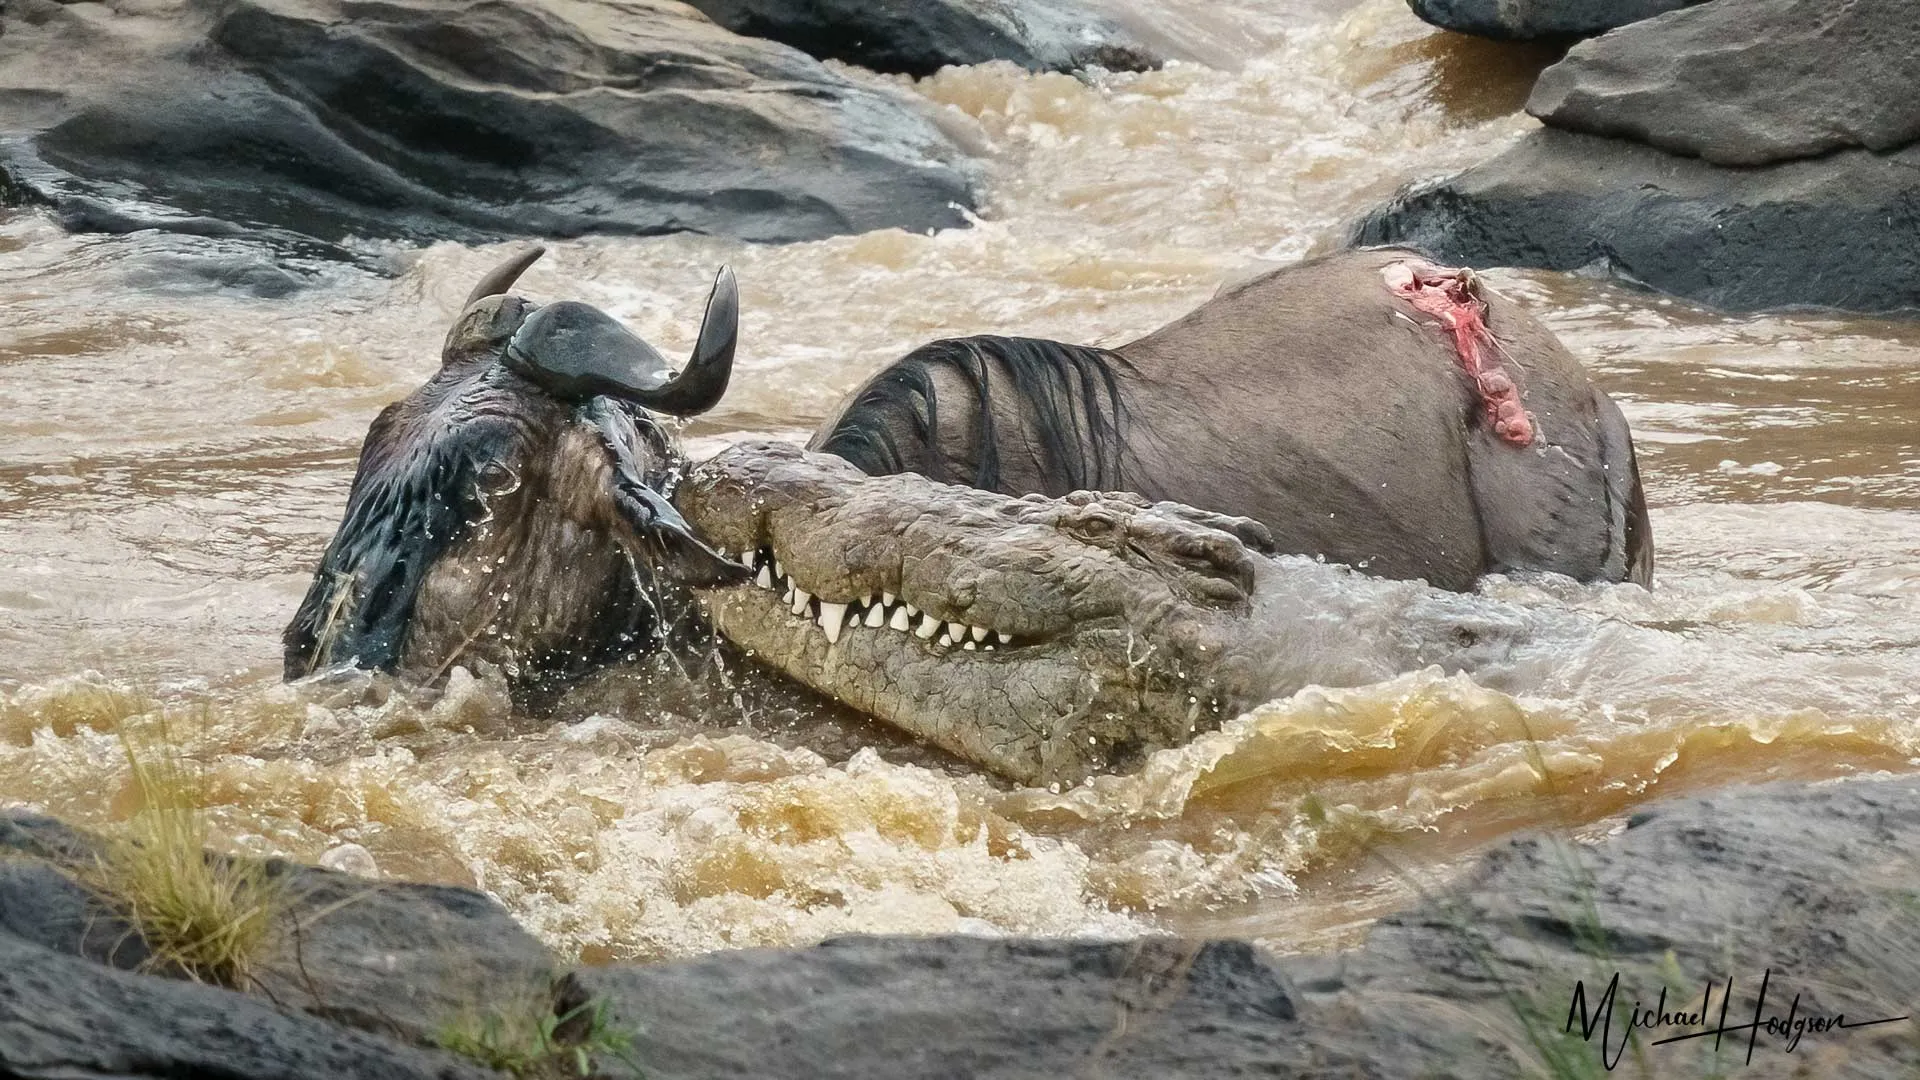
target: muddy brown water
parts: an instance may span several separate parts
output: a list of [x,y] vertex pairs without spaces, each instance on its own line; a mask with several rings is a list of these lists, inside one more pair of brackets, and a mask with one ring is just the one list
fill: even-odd
[[[146,269],[163,238],[67,237],[34,212],[0,219],[0,800],[104,825],[138,808],[115,727],[167,732],[202,773],[199,795],[226,845],[309,860],[358,843],[387,875],[479,885],[561,950],[593,959],[669,957],[729,946],[802,943],[843,931],[1234,932],[1289,950],[1341,940],[1488,841],[1531,826],[1601,833],[1625,811],[1664,795],[1779,777],[1825,778],[1914,767],[1920,718],[1920,326],[1825,315],[1729,317],[1567,275],[1502,272],[1491,280],[1542,316],[1621,401],[1639,439],[1659,551],[1658,589],[1493,582],[1485,603],[1587,619],[1531,693],[1433,672],[1275,701],[1131,775],[1062,793],[1009,789],[838,722],[717,709],[691,716],[635,702],[549,722],[512,715],[492,682],[461,677],[438,699],[380,687],[282,688],[276,640],[340,511],[358,442],[374,412],[422,380],[458,299],[503,250],[447,246],[394,254],[407,268],[392,281],[340,269],[319,289],[275,301],[169,286]],[[1434,34],[1393,0],[1245,3],[1164,8],[1158,22],[1209,62],[1086,82],[988,67],[892,85],[927,99],[989,165],[987,203],[976,227],[929,236],[891,232],[771,249],[694,237],[564,242],[523,283],[530,296],[587,300],[613,311],[672,353],[688,346],[713,267],[731,261],[744,287],[744,350],[732,394],[687,434],[701,452],[743,435],[800,436],[870,370],[932,336],[993,330],[1116,344],[1165,323],[1231,281],[1331,244],[1342,222],[1409,180],[1482,160],[1532,124],[1515,110],[1542,56]]]

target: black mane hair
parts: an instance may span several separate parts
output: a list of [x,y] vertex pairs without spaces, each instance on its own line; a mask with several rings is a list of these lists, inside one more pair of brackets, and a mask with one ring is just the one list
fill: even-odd
[[[1049,496],[1082,489],[1113,490],[1124,488],[1128,412],[1118,376],[1134,372],[1130,363],[1116,352],[1041,339],[984,335],[934,341],[896,361],[864,389],[812,448],[844,458],[871,476],[917,471],[934,479],[1015,495],[1029,492],[1004,490],[998,427],[992,407],[992,394],[1006,379],[1027,420],[1027,437],[1039,443]],[[939,407],[932,371],[943,366],[964,379],[974,399],[973,476],[959,480],[939,447]],[[895,432],[908,430],[918,445],[902,448]]]

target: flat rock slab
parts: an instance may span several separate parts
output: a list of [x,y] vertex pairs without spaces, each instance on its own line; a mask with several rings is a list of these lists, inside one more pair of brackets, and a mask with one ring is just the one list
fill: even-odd
[[820,58],[836,59],[883,72],[925,76],[945,66],[1007,61],[1034,71],[1072,71],[1096,65],[1112,70],[1147,70],[1161,65],[1163,57],[1106,14],[1074,0],[688,0],[719,24],[738,33],[780,41]]
[[[273,860],[266,867],[285,889],[288,903],[253,974],[256,989],[274,1000],[352,1027],[424,1044],[453,1025],[490,1015],[536,1017],[551,1008],[555,963],[546,949],[493,900],[471,889],[379,881]],[[99,840],[46,817],[0,813],[0,935],[128,971],[144,969],[150,956],[144,942],[70,872],[92,866]]]
[[13,199],[47,203],[74,230],[122,232],[154,228],[209,237],[267,237],[308,254],[340,255],[354,238],[481,242],[509,236],[702,232],[777,243],[895,226],[916,230],[964,224],[958,206],[972,205],[973,167],[907,94],[854,83],[792,49],[731,34],[673,0],[540,0],[476,3],[443,0],[154,0],[134,6],[11,0],[0,19],[0,171]]
[[499,1075],[445,1053],[415,1048],[275,1007],[264,999],[189,982],[128,973],[0,934],[0,1075],[23,1080],[214,1077],[230,1080],[311,1080],[316,1077],[380,1080],[478,1080]]
[[1275,969],[1246,943],[1074,942],[949,936],[842,938],[808,950],[726,952],[676,964],[583,969],[575,974],[584,993],[612,1001],[615,1024],[637,1026],[636,1054],[650,1079],[735,1077],[935,1077],[948,1078],[1109,1076],[1206,1077],[1260,1074],[1300,1062],[1294,1001]]
[[1671,11],[1703,0],[1408,0],[1409,6],[1423,20],[1452,31],[1500,40],[1527,40],[1590,36]]
[[1920,13],[1909,0],[1742,0],[1705,4],[1629,26],[1574,47],[1562,61],[1544,70],[1527,104],[1528,111],[1550,125],[1569,130],[1624,137],[1722,165],[1750,166],[1812,156],[1851,147],[1890,151],[1920,137]]
[[[1494,848],[1460,881],[1373,928],[1363,948],[1327,956],[1271,959],[1240,943],[1040,941],[962,937],[837,939],[814,949],[725,953],[667,965],[582,969],[574,992],[609,999],[617,1023],[639,1027],[638,1056],[654,1079],[721,1077],[1050,1078],[1068,1076],[1379,1078],[1490,1080],[1548,1075],[1606,1075],[1599,1058],[1605,991],[1619,973],[1608,1055],[1617,1054],[1634,1004],[1694,1009],[1712,979],[1715,1011],[1734,979],[1729,1026],[1789,1013],[1864,1021],[1915,1013],[1920,953],[1912,915],[1920,887],[1920,780],[1903,779],[1753,789],[1678,801],[1637,813],[1623,833],[1591,846],[1529,836]],[[1911,1020],[1845,1031],[1808,1032],[1790,1056],[1784,1035],[1759,1032],[1749,1066],[1747,1029],[1727,1034],[1716,1058],[1712,1038],[1651,1045],[1688,1027],[1642,1033],[1625,1075],[1884,1078],[1920,1069],[1920,1039]],[[1566,1029],[1580,983],[1594,1037]]]
[[1857,149],[1758,169],[1727,169],[1620,140],[1548,129],[1531,133],[1495,159],[1441,182],[1416,184],[1361,220],[1351,232],[1355,244],[1409,244],[1446,263],[1568,270],[1592,269],[1723,310],[1742,311],[1809,306],[1873,313],[1920,310],[1920,147],[1883,155]]

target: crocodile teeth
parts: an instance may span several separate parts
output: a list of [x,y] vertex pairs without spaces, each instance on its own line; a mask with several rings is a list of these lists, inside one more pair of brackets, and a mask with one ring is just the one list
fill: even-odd
[[803,589],[796,587],[794,591],[791,609],[791,613],[797,616],[803,614],[812,598],[812,594]]
[[964,642],[962,646],[964,650],[972,651],[976,650],[977,646],[975,641],[971,640]]
[[794,589],[789,585],[785,590],[782,596],[782,603],[786,603],[791,604],[794,597]]
[[926,615],[914,634],[922,640],[931,639],[940,626],[939,622],[930,615]]
[[773,580],[769,568],[763,564],[759,569],[755,580],[755,584],[762,588],[771,590],[773,587]]
[[882,607],[892,608],[896,601],[896,595],[890,592],[883,592],[882,597]]
[[784,578],[785,576],[777,555],[771,561],[774,578]]
[[886,621],[886,611],[884,607],[876,605],[867,609],[864,622],[867,627],[874,628],[882,626]]
[[912,623],[906,607],[902,606],[894,609],[888,625],[893,630],[905,632],[911,628]]
[[966,639],[966,626],[956,621],[946,623],[947,633],[955,642]]
[[952,639],[947,633],[943,632],[939,638],[938,645],[945,647],[951,647],[954,643]]
[[999,643],[1004,644],[1008,644],[1012,642],[1012,637],[1004,632],[996,630],[994,635]]
[[824,631],[830,644],[837,643],[842,630],[846,623],[847,604],[821,601],[818,622]]
[[904,608],[909,618],[914,618],[920,616],[920,610],[910,603],[906,603]]
[[986,628],[979,626],[969,626],[968,633],[973,642],[979,642],[984,641],[988,633]]

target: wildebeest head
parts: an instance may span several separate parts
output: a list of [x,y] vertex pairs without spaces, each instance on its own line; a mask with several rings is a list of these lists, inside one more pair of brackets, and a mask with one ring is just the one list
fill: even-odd
[[540,306],[508,290],[542,252],[536,248],[495,268],[472,290],[446,339],[440,368],[421,388],[383,411],[368,431],[343,520],[285,637],[285,674],[292,679],[340,663],[434,678],[456,662],[484,659],[504,666],[516,680],[564,681],[617,654],[652,645],[661,627],[661,589],[738,580],[749,572],[701,543],[668,500],[683,462],[655,413],[690,417],[714,406],[727,388],[737,336],[738,296],[731,270],[719,271],[691,359],[676,373],[657,350],[591,305],[567,300]]

